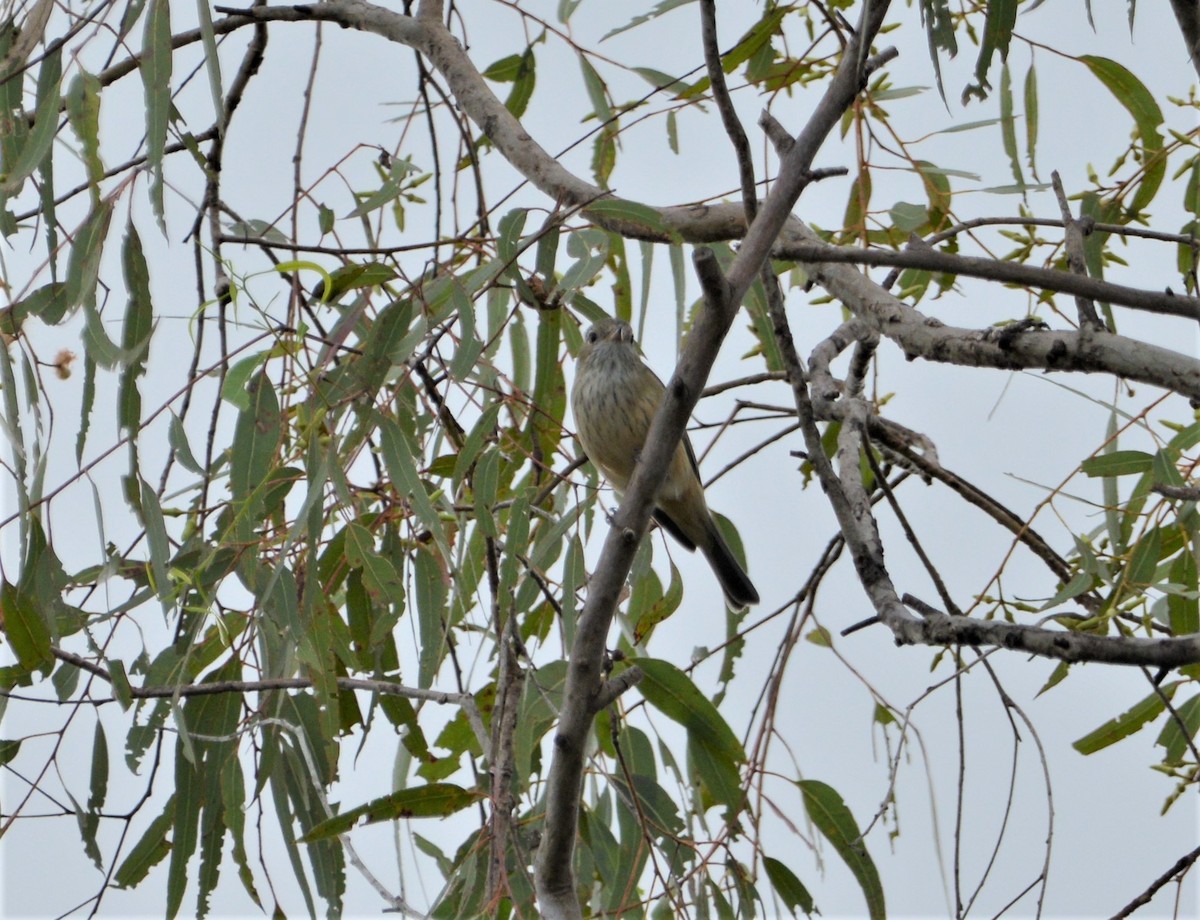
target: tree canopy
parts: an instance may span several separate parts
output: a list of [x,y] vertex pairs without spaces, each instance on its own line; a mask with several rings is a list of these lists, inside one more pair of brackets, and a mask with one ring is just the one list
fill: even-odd
[[[0,215],[7,303],[0,311],[0,413],[6,442],[0,571],[3,847],[12,855],[64,846],[93,870],[21,895],[22,910],[103,915],[150,903],[167,914],[399,912],[409,917],[770,916],[938,907],[955,916],[1061,910],[1090,893],[1057,894],[1056,824],[1055,782],[1034,705],[1061,700],[1077,758],[1125,747],[1146,774],[1111,778],[1112,789],[1149,786],[1165,811],[1198,791],[1200,708],[1198,241],[1200,210],[1200,6],[1078,11],[1018,0],[727,4],[666,0],[632,14],[619,4],[330,0],[300,4],[11,3],[0,28]],[[577,445],[567,395],[584,328],[607,315],[628,321],[667,392],[624,495],[614,495]],[[655,495],[694,413],[691,435],[720,525],[763,595],[750,610],[727,610],[712,574],[651,526]],[[1100,909],[1120,915],[1194,893],[1195,851],[1172,851],[1165,835]],[[877,756],[868,779],[811,769],[850,732]],[[907,890],[887,863],[915,835],[928,873]],[[974,788],[976,738],[1004,778]],[[934,750],[923,714],[939,705],[954,724]],[[929,832],[902,825],[907,803],[928,795]],[[815,668],[855,691],[815,691],[802,672]],[[1122,675],[1113,697],[1087,699],[1096,676]],[[1010,870],[1009,820],[1030,846]]]

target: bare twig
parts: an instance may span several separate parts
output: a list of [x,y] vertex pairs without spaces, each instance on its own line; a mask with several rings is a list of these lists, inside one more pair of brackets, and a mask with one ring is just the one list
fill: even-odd
[[1177,860],[1166,872],[1152,882],[1145,891],[1141,893],[1113,916],[1111,920],[1121,920],[1130,916],[1142,907],[1149,903],[1158,891],[1173,880],[1181,877],[1190,870],[1192,866],[1200,857],[1200,847],[1197,847]]

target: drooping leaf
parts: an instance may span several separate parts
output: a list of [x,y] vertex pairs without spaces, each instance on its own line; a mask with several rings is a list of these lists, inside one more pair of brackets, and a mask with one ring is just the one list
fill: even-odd
[[109,201],[103,200],[94,206],[77,233],[69,256],[64,300],[54,297],[48,306],[62,306],[64,312],[59,313],[47,308],[41,311],[40,316],[48,324],[55,324],[62,320],[66,311],[86,302],[94,302],[102,253],[112,213],[112,205]]
[[637,687],[651,705],[687,729],[691,735],[702,739],[722,755],[737,763],[745,762],[745,753],[740,742],[712,703],[686,674],[667,661],[648,658],[637,658],[632,661],[643,671],[644,677]]
[[1156,740],[1156,744],[1165,748],[1164,763],[1174,765],[1182,764],[1190,755],[1190,741],[1200,729],[1200,695],[1190,698],[1176,708],[1174,718],[1167,719],[1159,736]]
[[417,514],[445,559],[451,558],[442,521],[417,470],[416,459],[419,455],[417,449],[394,419],[380,415],[378,422],[383,459],[394,486],[411,501]]
[[197,0],[197,9],[206,70],[215,119],[219,131],[224,133],[225,128],[226,108],[223,96],[223,87],[219,57],[211,6],[206,0]]
[[1010,167],[1015,183],[1023,187],[1025,183],[1016,141],[1016,133],[1010,71],[1006,63],[1001,67],[1000,96],[1000,118],[1004,151],[1009,160]]
[[971,95],[983,97],[990,86],[987,78],[993,58],[998,51],[1002,61],[1007,60],[1007,53],[1017,16],[1017,0],[992,0],[987,5],[984,29],[974,74],[977,84],[964,91],[964,99]]
[[139,475],[139,515],[145,529],[156,593],[163,605],[164,613],[168,611],[173,592],[169,571],[170,547],[163,514],[156,491]]
[[762,861],[772,887],[792,914],[796,916],[796,908],[800,908],[807,915],[811,915],[816,908],[811,895],[796,875],[781,861],[766,855]]
[[1190,547],[1185,547],[1172,564],[1169,579],[1177,588],[1167,595],[1170,626],[1174,635],[1179,636],[1200,632],[1200,601],[1197,597],[1197,567],[1196,556]]
[[261,486],[266,482],[281,436],[282,416],[273,383],[262,370],[252,378],[248,390],[249,404],[239,414],[236,422],[231,449],[229,481],[231,496],[235,503],[236,531],[247,537],[256,523],[262,502]]
[[402,789],[341,813],[318,824],[301,838],[301,842],[310,843],[344,833],[360,822],[366,824],[392,820],[431,817],[446,817],[470,806],[483,797],[479,792],[448,783],[431,783],[427,785]]
[[1116,450],[1085,460],[1080,466],[1081,471],[1090,477],[1105,477],[1141,474],[1151,469],[1154,456],[1143,451],[1129,450]]
[[55,662],[51,649],[51,635],[48,625],[40,612],[38,600],[6,580],[0,580],[0,613],[5,635],[22,668],[29,672],[36,670],[48,676]]
[[153,820],[122,862],[114,875],[114,882],[117,887],[126,889],[135,887],[140,884],[154,867],[164,859],[171,850],[172,845],[168,838],[174,822],[175,808],[175,798],[172,794],[164,805],[163,812]]
[[1164,699],[1170,700],[1180,684],[1179,680],[1171,683],[1166,683],[1159,688],[1161,693],[1152,693],[1120,715],[1108,721],[1074,742],[1072,746],[1080,753],[1086,755],[1094,753],[1122,740],[1138,731],[1164,711]]
[[170,0],[149,0],[140,66],[145,93],[147,134],[147,161],[152,173],[151,202],[160,227],[165,234],[165,211],[163,197],[163,161],[171,112],[171,80],[173,60],[171,43],[172,33],[170,14]]
[[886,913],[883,889],[876,867],[867,850],[860,831],[850,811],[838,793],[825,783],[815,780],[800,780],[798,785],[802,793],[807,814],[813,823],[834,848],[858,881],[864,895],[871,920],[884,920]]

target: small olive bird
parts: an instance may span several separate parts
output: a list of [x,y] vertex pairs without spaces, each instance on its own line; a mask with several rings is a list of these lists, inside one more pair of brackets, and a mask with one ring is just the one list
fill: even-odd
[[[590,326],[578,355],[571,401],[578,436],[586,454],[618,493],[625,491],[665,391],[664,385],[640,358],[630,325],[620,320],[607,317]],[[669,469],[656,501],[654,519],[690,551],[699,548],[716,574],[729,604],[736,610],[758,602],[759,594],[723,538],[707,506],[693,449],[685,433],[671,460]]]

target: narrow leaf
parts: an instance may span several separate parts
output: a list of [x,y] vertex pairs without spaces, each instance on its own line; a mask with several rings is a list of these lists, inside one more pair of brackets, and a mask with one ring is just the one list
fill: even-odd
[[39,611],[39,605],[21,589],[4,580],[0,584],[0,614],[5,634],[22,668],[29,672],[40,670],[43,675],[48,675],[53,667],[54,660],[51,650],[51,637],[47,623]]
[[1072,746],[1082,754],[1086,755],[1095,753],[1135,733],[1164,711],[1163,697],[1170,700],[1181,683],[1177,681],[1162,685],[1160,693],[1151,693],[1124,713],[1106,722],[1086,735],[1075,741]]
[[701,692],[687,675],[672,664],[660,659],[638,658],[633,661],[645,674],[638,686],[643,696],[656,708],[673,720],[684,726],[692,735],[705,738],[709,745],[738,763],[745,762],[745,753],[740,742],[710,700]]
[[803,910],[806,915],[811,915],[816,908],[811,895],[796,875],[782,862],[766,855],[763,862],[768,878],[776,893],[795,917],[797,908]]
[[361,820],[363,824],[402,819],[429,817],[446,817],[470,806],[483,797],[479,792],[448,783],[431,783],[426,785],[399,790],[323,821],[302,837],[300,841],[310,843],[347,832]]
[[828,785],[816,780],[803,780],[798,782],[809,818],[835,849],[857,879],[865,897],[871,920],[883,920],[886,916],[883,890],[877,870],[866,848],[856,822],[839,794]]
[[1151,469],[1153,462],[1153,455],[1142,451],[1130,450],[1117,450],[1105,454],[1087,459],[1080,466],[1081,471],[1090,477],[1098,477],[1119,476],[1143,473]]
[[147,161],[153,176],[151,187],[151,203],[160,226],[165,234],[165,215],[163,197],[163,164],[171,107],[172,46],[171,41],[170,0],[150,0],[145,26],[140,71],[144,85],[147,123]]
[[38,168],[49,153],[58,129],[59,112],[61,107],[61,44],[52,43],[43,59],[38,78],[37,99],[33,128],[28,134],[15,162],[8,166],[4,180],[0,187],[0,193],[13,196],[33,172]]

